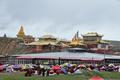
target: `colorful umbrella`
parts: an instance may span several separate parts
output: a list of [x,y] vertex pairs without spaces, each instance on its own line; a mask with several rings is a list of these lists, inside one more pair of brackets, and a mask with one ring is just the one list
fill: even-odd
[[88,80],[104,80],[104,79],[98,76],[93,76],[93,77]]
[[77,66],[77,64],[72,64],[72,66]]
[[40,68],[44,68],[44,66],[42,65],[40,65]]
[[0,70],[3,70],[4,69],[2,64],[0,67]]
[[55,72],[52,70],[51,69],[49,73],[52,74]]
[[62,67],[61,70],[62,72],[63,70],[64,74],[67,74],[67,70],[66,69]]
[[72,66],[72,64],[68,63],[64,63],[63,66]]
[[81,74],[82,72],[78,69],[73,73],[77,74]]
[[109,67],[113,67],[115,65],[113,64],[109,64]]
[[11,67],[16,68],[20,68],[20,66],[18,65],[14,65]]
[[45,65],[44,68],[46,69],[50,69],[50,66]]
[[23,65],[19,66],[23,69],[26,69],[25,65]]
[[53,71],[54,70],[56,70],[60,69],[60,66],[52,66]]
[[85,65],[83,64],[81,64],[77,67],[85,67]]
[[64,63],[63,66],[66,66],[70,63]]

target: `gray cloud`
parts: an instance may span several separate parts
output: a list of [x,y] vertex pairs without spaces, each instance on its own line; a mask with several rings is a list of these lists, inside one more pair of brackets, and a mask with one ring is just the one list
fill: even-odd
[[45,34],[52,34],[56,36],[57,37],[70,39],[78,29],[80,33],[84,33],[86,32],[93,31],[101,33],[105,35],[104,38],[107,39],[113,39],[120,40],[119,36],[120,34],[119,32],[120,28],[119,29],[120,23],[120,1],[118,0],[0,0],[0,35],[2,35],[5,33],[6,33],[10,36],[16,36],[16,34],[21,24],[22,25],[25,27],[26,34],[30,34],[34,36],[38,37]]

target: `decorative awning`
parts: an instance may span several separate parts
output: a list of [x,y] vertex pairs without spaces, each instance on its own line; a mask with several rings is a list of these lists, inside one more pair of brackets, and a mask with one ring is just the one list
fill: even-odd
[[82,53],[78,52],[80,53],[68,52],[54,52],[50,53],[51,52],[47,53],[36,53],[26,54],[12,55],[14,56],[18,56],[15,58],[20,59],[35,59],[33,58],[40,59],[60,59],[58,58],[63,59],[74,60],[78,60],[91,61],[89,60],[94,61],[101,61],[105,59],[109,59],[107,58],[112,59],[120,59],[120,56],[114,55],[101,54],[95,53],[81,52]]
[[50,57],[46,56],[20,56],[15,58],[20,59],[55,59],[68,60],[76,60],[89,61],[101,61],[105,59],[90,58],[86,58],[76,57],[61,57],[49,56]]

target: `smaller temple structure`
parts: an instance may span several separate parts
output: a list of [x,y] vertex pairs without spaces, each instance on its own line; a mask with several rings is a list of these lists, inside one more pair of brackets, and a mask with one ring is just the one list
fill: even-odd
[[86,44],[87,47],[90,51],[98,53],[111,53],[110,43],[104,40],[102,40],[103,35],[101,34],[96,33],[98,32],[89,32],[86,34],[82,34],[83,39],[83,43]]
[[89,32],[86,34],[82,34],[83,40],[85,44],[96,44],[102,40],[103,35],[99,34],[96,32]]
[[60,42],[57,40],[58,39],[51,35],[45,35],[41,37],[40,37],[38,41],[30,42],[32,43],[27,44],[27,46],[31,47],[31,52],[54,52],[62,50],[61,49],[61,45],[60,47],[58,43]]
[[19,32],[17,33],[17,37],[19,40],[23,40],[25,36],[25,35],[24,31],[23,26],[21,26]]
[[98,32],[89,32],[85,34],[82,34],[82,38],[79,37],[79,33],[77,32],[74,37],[73,37],[71,42],[70,45],[70,52],[71,50],[74,51],[72,50],[81,51],[93,52],[98,53],[111,53],[112,51],[111,50],[110,43],[104,40],[102,40],[103,35],[101,34],[96,33]]

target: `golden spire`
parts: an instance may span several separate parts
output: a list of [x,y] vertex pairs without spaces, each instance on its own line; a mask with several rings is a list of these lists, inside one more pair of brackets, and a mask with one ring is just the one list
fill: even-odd
[[71,44],[74,45],[79,45],[81,40],[79,36],[79,32],[77,30],[77,32],[72,39]]
[[19,31],[17,35],[17,38],[23,40],[25,36],[25,35],[24,31],[23,26],[21,26]]

